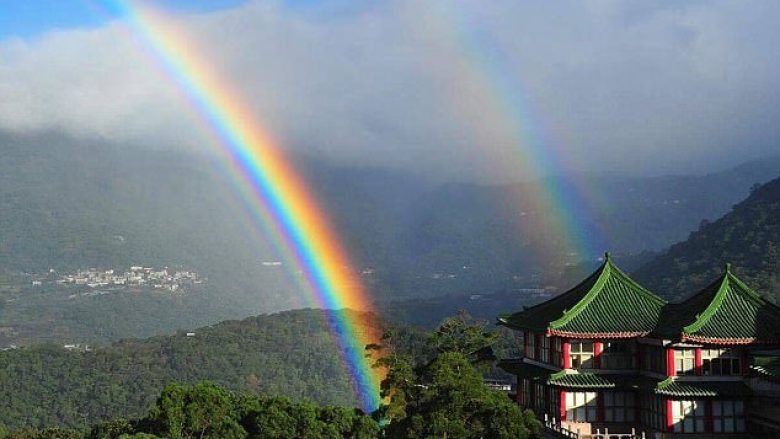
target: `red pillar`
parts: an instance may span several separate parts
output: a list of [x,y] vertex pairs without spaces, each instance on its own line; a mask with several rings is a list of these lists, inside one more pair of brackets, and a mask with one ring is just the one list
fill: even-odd
[[600,369],[601,367],[601,355],[603,351],[603,342],[594,340],[594,368],[596,369]]
[[667,399],[666,402],[666,420],[667,430],[670,432],[674,431],[673,430],[674,423],[673,416],[673,408],[672,406],[673,402],[671,399]]
[[566,392],[562,390],[561,390],[559,395],[560,403],[560,408],[559,417],[561,421],[565,421],[567,419],[566,412],[567,409],[566,404]]
[[563,338],[562,343],[563,368],[568,369],[572,368],[571,367],[570,346],[569,340],[568,339],[564,339]]
[[703,365],[702,352],[702,348],[695,348],[694,355],[694,369],[695,375],[700,376],[703,374]]
[[666,362],[667,376],[674,376],[676,375],[674,359],[675,353],[674,349],[670,347],[666,347]]

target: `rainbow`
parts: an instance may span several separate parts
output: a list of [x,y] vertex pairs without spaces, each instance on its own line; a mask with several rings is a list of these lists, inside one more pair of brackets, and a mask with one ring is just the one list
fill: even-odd
[[[207,61],[174,22],[160,12],[136,1],[108,0],[112,10],[120,15],[146,50],[151,53],[165,72],[178,86],[183,95],[217,140],[215,153],[222,159],[256,224],[260,224],[287,260],[300,270],[304,284],[314,305],[327,310],[341,310],[345,308],[364,311],[374,311],[372,303],[352,270],[353,266],[334,233],[326,214],[266,129],[261,125],[236,92],[214,72]],[[366,344],[377,342],[379,334],[375,324],[366,320],[365,313],[333,312],[327,320],[362,408],[369,413],[379,407],[379,386],[381,371],[372,368],[364,349]]]
[[[463,5],[454,5],[440,2],[435,14],[440,21],[436,24],[450,43],[455,54],[459,81],[473,85],[482,96],[493,120],[502,122],[515,151],[514,158],[497,157],[491,161],[538,181],[537,190],[522,192],[522,207],[543,214],[547,236],[560,236],[566,250],[583,259],[591,259],[600,256],[607,247],[604,231],[597,228],[585,226],[585,221],[597,217],[594,205],[599,192],[586,178],[579,176],[577,164],[569,160],[565,145],[559,138],[563,133],[555,133],[546,122],[553,120],[552,115],[542,113],[534,103],[532,90],[523,81],[522,69],[512,63],[513,57],[502,52],[502,46],[475,20],[473,11],[467,11]],[[555,254],[543,254],[541,259],[554,258]],[[542,230],[527,230],[528,233],[540,233]]]

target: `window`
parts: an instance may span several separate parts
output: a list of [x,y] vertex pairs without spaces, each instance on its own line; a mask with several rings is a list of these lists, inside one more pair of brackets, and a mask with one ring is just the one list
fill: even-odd
[[563,367],[562,339],[558,337],[554,337],[552,340],[552,364]]
[[539,411],[544,411],[546,408],[546,399],[545,401],[546,390],[544,385],[536,382],[534,390],[534,408]]
[[705,432],[705,401],[672,401],[672,407],[673,431],[677,433],[696,433]]
[[693,375],[695,372],[695,349],[676,349],[674,354],[675,370],[677,375]]
[[567,421],[590,422],[595,422],[597,419],[597,413],[596,392],[566,392],[566,411]]
[[635,419],[635,397],[633,393],[627,392],[603,392],[604,402],[604,422],[633,422]]
[[712,401],[713,428],[713,432],[718,433],[723,433],[746,432],[745,424],[744,407],[743,401]]
[[702,373],[705,375],[741,375],[741,360],[738,351],[725,349],[702,349]]
[[570,350],[571,366],[573,369],[582,368],[592,368],[594,352],[594,345],[592,341],[572,341],[570,344]]
[[531,332],[526,332],[526,357],[532,359],[536,359],[535,350],[535,334]]
[[522,393],[520,393],[520,404],[526,408],[531,406],[530,393],[531,384],[529,379],[523,378],[520,383],[520,389],[517,390]]
[[552,414],[553,418],[558,418],[560,413],[560,389],[553,387],[548,387],[548,404],[547,413]]
[[550,363],[550,350],[551,346],[550,345],[551,341],[549,337],[542,335],[540,338],[540,361],[547,363]]
[[666,356],[665,351],[662,347],[653,345],[645,345],[641,345],[642,361],[641,365],[643,370],[646,370],[663,374],[666,374]]
[[647,425],[658,430],[666,430],[666,401],[659,396],[648,395],[644,395],[642,401],[641,407],[642,413],[642,422]]
[[635,359],[635,344],[632,342],[609,342],[604,344],[604,348],[601,357],[601,368],[606,369],[630,369],[635,367],[634,361]]

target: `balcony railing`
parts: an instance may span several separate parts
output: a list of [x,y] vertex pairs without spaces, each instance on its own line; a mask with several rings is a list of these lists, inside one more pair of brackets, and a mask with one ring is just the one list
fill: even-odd
[[546,413],[544,416],[544,424],[545,428],[556,433],[562,438],[581,439],[649,439],[645,432],[638,433],[635,428],[632,428],[630,433],[609,433],[609,430],[605,428],[603,432],[599,429],[596,429],[595,432],[583,432],[576,428],[564,426],[560,421],[555,418],[550,418]]

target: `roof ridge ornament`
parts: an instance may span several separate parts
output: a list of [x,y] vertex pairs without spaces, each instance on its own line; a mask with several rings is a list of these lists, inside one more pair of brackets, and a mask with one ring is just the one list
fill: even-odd
[[731,264],[730,262],[726,262],[725,265],[725,273],[727,274],[731,274]]
[[611,259],[611,255],[609,251],[607,251],[604,253],[605,259],[605,261],[610,261]]

